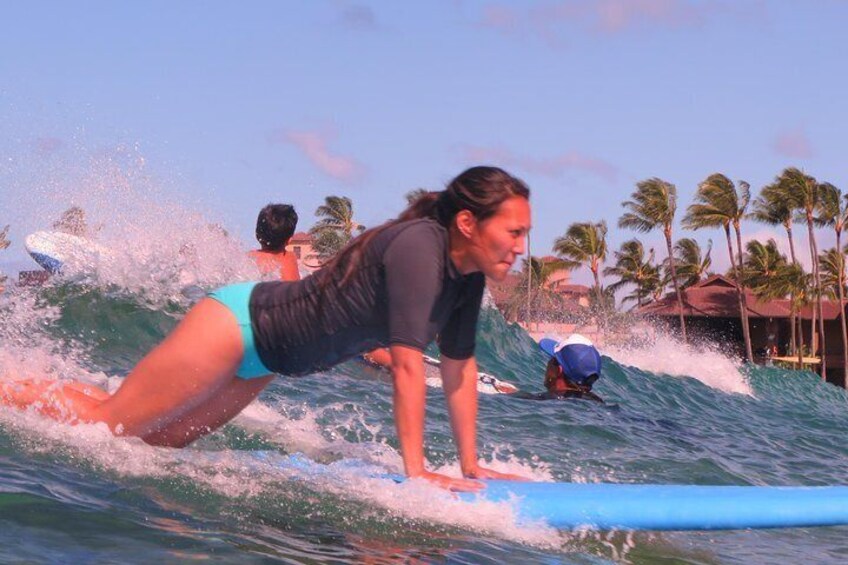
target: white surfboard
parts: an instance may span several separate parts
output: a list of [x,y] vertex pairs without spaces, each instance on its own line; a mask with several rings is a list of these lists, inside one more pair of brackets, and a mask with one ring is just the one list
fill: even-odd
[[38,264],[50,273],[57,273],[67,268],[85,268],[97,261],[110,255],[109,250],[92,241],[85,238],[57,231],[38,231],[26,236],[24,244],[29,254]]
[[[485,394],[511,394],[517,392],[518,388],[506,381],[501,380],[490,374],[483,372],[478,372],[478,377],[477,388],[478,392]],[[427,386],[438,388],[442,388],[442,382],[440,377],[433,377],[429,376],[425,378]],[[424,355],[424,362],[431,366],[440,367],[440,360],[426,355]]]

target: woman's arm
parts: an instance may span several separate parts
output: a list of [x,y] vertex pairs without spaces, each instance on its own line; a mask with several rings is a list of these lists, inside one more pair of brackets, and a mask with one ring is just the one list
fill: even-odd
[[423,447],[426,388],[422,352],[416,349],[400,345],[392,345],[390,349],[392,360],[392,368],[394,380],[394,403],[395,419],[406,475],[412,478],[421,477],[451,490],[472,491],[481,489],[483,484],[465,479],[453,479],[447,476],[425,471]]
[[440,364],[442,379],[455,440],[459,454],[461,468],[464,476],[469,478],[486,479],[527,480],[517,475],[502,473],[479,466],[476,447],[477,393],[477,365],[474,356],[464,360],[454,360],[442,355]]
[[476,477],[476,471],[478,464],[476,445],[477,393],[477,366],[474,357],[464,360],[455,360],[442,356],[440,366],[442,379],[453,432],[459,455],[461,468],[464,475],[468,477]]

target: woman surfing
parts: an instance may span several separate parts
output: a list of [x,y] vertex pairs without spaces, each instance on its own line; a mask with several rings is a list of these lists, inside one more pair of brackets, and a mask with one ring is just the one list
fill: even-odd
[[[457,176],[443,191],[425,194],[396,219],[360,234],[323,269],[299,282],[236,283],[216,290],[193,307],[168,337],[140,361],[112,396],[102,391],[84,395],[80,385],[47,381],[5,382],[0,385],[0,402],[23,408],[30,406],[44,414],[67,422],[106,423],[115,435],[136,436],[153,445],[182,447],[225,424],[257,397],[276,375],[299,376],[321,371],[362,353],[388,345],[394,386],[394,413],[406,476],[424,478],[446,488],[477,491],[484,486],[473,478],[520,478],[479,466],[476,449],[477,365],[474,356],[476,328],[486,277],[503,280],[523,248],[530,225],[529,189],[524,182],[495,167],[474,167]],[[437,336],[441,355],[440,371],[464,479],[457,479],[425,470],[423,440],[426,389],[423,350]]]

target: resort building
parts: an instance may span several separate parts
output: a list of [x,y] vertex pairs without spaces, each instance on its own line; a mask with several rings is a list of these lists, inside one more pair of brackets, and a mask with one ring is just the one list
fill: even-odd
[[[565,269],[559,269],[550,274],[543,284],[544,297],[537,296],[529,304],[526,296],[527,282],[522,278],[526,275],[515,272],[509,273],[504,281],[494,281],[487,278],[487,286],[496,305],[509,322],[519,323],[534,339],[555,335],[563,336],[576,332],[581,333],[594,340],[600,340],[597,327],[590,318],[589,311],[591,288],[585,285],[571,284],[571,273]],[[541,257],[542,262],[551,262],[557,260],[554,256]]]
[[309,233],[303,232],[296,232],[289,241],[286,250],[294,253],[299,265],[307,272],[311,272],[320,267],[320,262],[313,248],[313,238]]
[[[683,290],[683,314],[689,339],[693,341],[707,340],[726,346],[739,358],[744,358],[745,350],[736,283],[723,275],[713,275]],[[754,361],[761,364],[774,357],[788,356],[791,350],[791,314],[788,300],[761,301],[747,288],[745,293]],[[841,332],[839,319],[840,309],[838,302],[825,300],[823,306],[827,375],[827,381],[842,386],[844,378],[844,369]],[[639,315],[662,322],[671,329],[679,329],[679,308],[676,294],[672,291],[662,299],[644,306],[636,311]],[[820,336],[817,328],[810,348],[811,324],[814,306],[806,306],[799,313],[805,347],[819,353]]]

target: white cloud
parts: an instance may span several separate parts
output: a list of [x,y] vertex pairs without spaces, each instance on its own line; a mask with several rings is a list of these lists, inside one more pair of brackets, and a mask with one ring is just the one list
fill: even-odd
[[773,149],[779,156],[797,159],[804,159],[812,157],[814,153],[812,147],[811,143],[806,133],[803,129],[796,129],[778,134],[771,144]]
[[610,183],[614,183],[618,175],[618,169],[613,165],[601,159],[589,156],[576,151],[571,151],[544,158],[519,155],[509,150],[497,147],[465,146],[462,150],[464,160],[479,163],[488,163],[506,168],[516,168],[529,173],[552,177],[558,177],[570,171],[585,172],[600,177]]
[[293,145],[303,153],[312,164],[325,174],[338,180],[346,182],[354,182],[365,176],[366,167],[353,157],[345,156],[331,152],[329,145],[334,139],[336,134],[316,131],[298,130],[278,130],[268,135],[268,141],[273,144],[285,143]]
[[764,5],[761,1],[742,4],[719,0],[707,0],[696,2],[685,0],[558,0],[531,5],[521,8],[508,7],[500,4],[484,5],[478,25],[512,36],[539,37],[551,46],[562,46],[573,31],[583,29],[591,33],[607,35],[627,32],[632,30],[681,29],[701,27],[711,20],[731,15],[763,19]]

